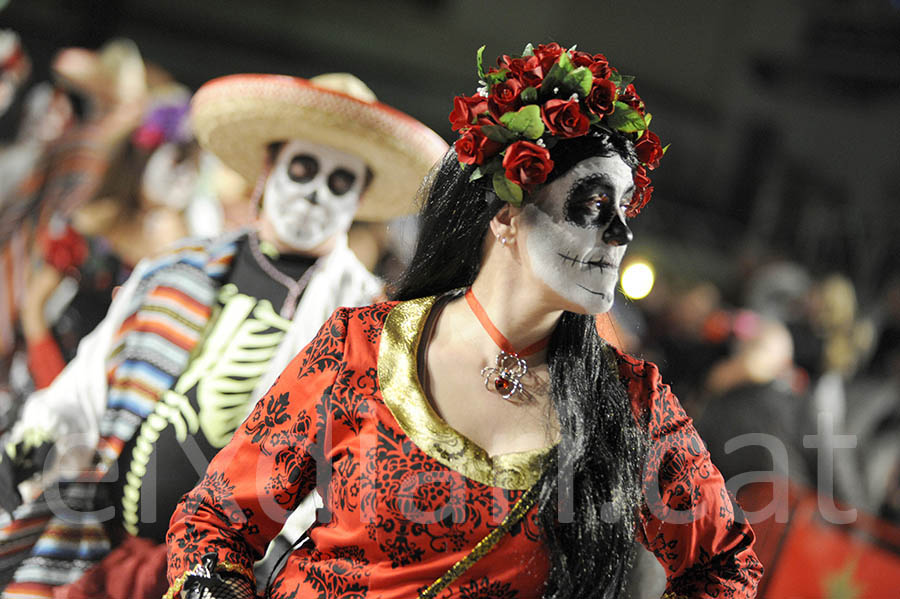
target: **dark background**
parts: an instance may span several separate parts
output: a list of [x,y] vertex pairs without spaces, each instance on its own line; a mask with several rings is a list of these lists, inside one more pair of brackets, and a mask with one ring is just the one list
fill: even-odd
[[35,65],[33,81],[49,77],[47,66],[56,50],[69,45],[96,48],[112,37],[133,38],[144,55],[193,89],[212,77],[238,72],[277,72],[307,77],[330,71],[350,71],[362,78],[383,101],[414,115],[452,142],[447,116],[453,95],[475,92],[475,49],[486,43],[485,57],[520,52],[525,43],[557,42],[605,54],[622,73],[637,75],[636,86],[654,116],[653,128],[672,148],[653,177],[656,190],[651,207],[635,223],[637,238],[630,253],[644,255],[671,276],[712,279],[728,293],[736,294],[750,264],[784,256],[805,265],[816,276],[839,271],[853,278],[863,306],[872,305],[900,263],[900,0],[799,0],[640,2],[612,1],[374,0],[333,0],[328,2],[207,0],[13,0],[0,13],[0,26],[18,31]]

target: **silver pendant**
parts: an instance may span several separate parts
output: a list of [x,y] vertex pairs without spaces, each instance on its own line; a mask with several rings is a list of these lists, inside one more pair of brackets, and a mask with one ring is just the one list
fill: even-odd
[[484,379],[484,383],[487,390],[499,393],[504,400],[511,400],[524,389],[520,379],[527,373],[527,366],[526,361],[517,355],[501,351],[496,358],[496,366],[482,368],[481,375]]

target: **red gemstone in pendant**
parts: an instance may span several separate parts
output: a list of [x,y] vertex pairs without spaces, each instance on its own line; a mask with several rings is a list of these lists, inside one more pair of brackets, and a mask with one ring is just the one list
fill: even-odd
[[497,392],[502,394],[506,394],[510,391],[512,386],[509,380],[501,376],[499,376],[494,379],[494,386]]

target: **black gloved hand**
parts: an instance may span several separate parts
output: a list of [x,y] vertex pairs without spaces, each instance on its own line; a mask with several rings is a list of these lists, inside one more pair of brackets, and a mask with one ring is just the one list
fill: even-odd
[[0,508],[12,515],[14,510],[23,502],[18,490],[18,485],[41,471],[53,447],[52,442],[47,441],[34,445],[21,441],[10,448],[0,451]]
[[217,557],[213,552],[202,557],[202,567],[197,569],[187,577],[181,591],[181,598],[186,599],[257,599],[251,582],[242,576],[225,572],[221,573],[216,571]]
[[16,475],[12,459],[7,455],[5,451],[0,450],[0,509],[4,510],[12,516],[14,511],[22,502],[17,486]]

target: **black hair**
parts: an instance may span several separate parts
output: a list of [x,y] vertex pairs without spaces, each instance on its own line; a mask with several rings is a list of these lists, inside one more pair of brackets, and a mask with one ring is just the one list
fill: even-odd
[[[641,470],[646,452],[644,435],[633,414],[630,401],[618,377],[615,357],[598,336],[594,316],[564,312],[547,346],[551,400],[560,420],[562,438],[538,484],[540,525],[551,565],[544,593],[546,599],[618,597],[623,591],[633,557],[636,520],[641,498]],[[468,181],[473,167],[461,167],[452,148],[420,190],[423,205],[420,217],[420,232],[414,256],[395,287],[392,298],[403,300],[439,294],[471,285],[480,269],[483,248],[490,222],[503,203],[480,180]],[[558,142],[550,151],[555,164],[548,183],[568,172],[579,161],[594,156],[620,155],[633,168],[636,164],[631,143],[615,134],[594,132],[587,136]],[[573,511],[568,519],[564,506],[568,501]]]

